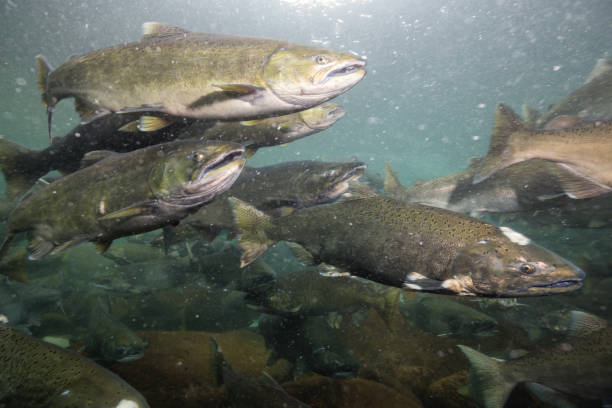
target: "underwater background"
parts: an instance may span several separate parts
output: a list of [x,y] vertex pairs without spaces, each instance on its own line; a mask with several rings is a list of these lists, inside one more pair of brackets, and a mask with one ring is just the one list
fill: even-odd
[[[260,149],[247,163],[256,167],[300,160],[363,161],[371,181],[381,184],[387,162],[405,186],[464,170],[471,158],[487,154],[497,104],[503,102],[518,112],[525,103],[543,112],[583,84],[598,59],[612,59],[612,1],[569,1],[304,0],[144,1],[3,0],[0,4],[0,136],[35,150],[49,146],[46,114],[37,83],[35,56],[41,54],[56,68],[72,55],[140,39],[144,22],[161,22],[199,32],[270,38],[348,52],[367,61],[367,75],[354,88],[334,99],[347,114],[329,129],[289,144]],[[224,236],[209,245],[174,249],[173,261],[187,261],[169,265],[160,247],[131,248],[160,236],[160,231],[116,241],[108,256],[98,255],[89,243],[42,261],[27,261],[26,269],[33,282],[62,294],[40,294],[48,300],[29,303],[20,313],[34,337],[70,335],[82,340],[92,334],[90,312],[101,298],[110,305],[113,317],[137,332],[147,345],[144,358],[133,362],[101,362],[142,393],[151,407],[196,406],[272,406],[264,394],[248,403],[230,399],[215,381],[209,337],[212,332],[235,371],[254,378],[273,361],[268,372],[294,397],[314,407],[479,407],[465,390],[470,364],[455,345],[466,344],[500,358],[560,342],[567,327],[566,311],[578,309],[608,320],[612,317],[612,226],[609,204],[606,222],[571,228],[556,218],[535,223],[528,215],[483,215],[488,222],[509,226],[576,264],[588,274],[582,289],[568,294],[501,302],[432,295],[403,294],[391,328],[387,308],[363,299],[364,312],[332,305],[323,314],[303,320],[266,321],[258,311],[245,306],[243,292],[222,275],[225,269],[238,277],[239,250]],[[283,243],[261,257],[277,278],[303,267]],[[70,101],[57,105],[53,118],[53,135],[62,136],[81,122]],[[554,407],[566,405],[554,399],[545,399],[525,387],[518,390],[506,406]],[[214,290],[202,295],[190,280],[207,268],[216,270]],[[454,315],[466,316],[473,312],[487,334],[481,336]],[[118,267],[133,287],[126,291],[112,280]],[[7,292],[26,299],[26,289],[14,286]],[[83,340],[71,341],[71,350],[83,352]],[[602,406],[580,400],[574,406]],[[389,296],[384,286],[373,297]],[[406,305],[413,300],[420,306],[413,311]],[[496,330],[489,333],[490,318],[495,320]],[[429,295],[438,302],[429,308]],[[312,357],[322,349],[325,357]]]

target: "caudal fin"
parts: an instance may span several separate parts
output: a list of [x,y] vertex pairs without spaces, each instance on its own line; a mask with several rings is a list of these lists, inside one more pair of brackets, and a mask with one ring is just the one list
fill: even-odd
[[469,390],[470,396],[476,400],[481,405],[486,408],[499,408],[503,407],[516,383],[509,381],[503,370],[503,363],[485,355],[469,347],[462,345],[457,345],[470,361],[469,386]]
[[38,179],[46,174],[50,170],[41,165],[41,160],[37,160],[38,152],[31,150],[4,138],[0,138],[0,169],[3,173],[7,186],[6,194],[7,198],[13,200],[18,198],[32,187]]
[[247,266],[261,255],[274,242],[267,237],[266,233],[266,229],[272,225],[270,217],[247,203],[231,196],[228,200],[233,210],[235,225],[239,232],[238,237],[239,244],[242,250],[241,263],[241,267]]
[[493,129],[488,153],[484,158],[480,169],[474,176],[473,183],[476,184],[488,178],[492,175],[500,170],[509,166],[515,162],[509,143],[511,136],[515,133],[521,130],[528,130],[527,126],[521,121],[520,117],[507,106],[499,103],[495,116]]
[[42,102],[47,106],[48,122],[49,139],[52,140],[52,131],[51,127],[52,119],[52,115],[53,111],[56,101],[49,97],[48,93],[47,82],[48,77],[52,70],[50,65],[42,55],[37,55],[36,60],[38,81],[38,85],[42,93]]
[[393,195],[403,188],[396,174],[388,163],[385,163],[385,171],[384,188],[384,192],[389,195]]

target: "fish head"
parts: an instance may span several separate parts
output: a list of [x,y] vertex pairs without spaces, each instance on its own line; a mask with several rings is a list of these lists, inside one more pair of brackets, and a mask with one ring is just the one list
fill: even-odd
[[116,332],[105,341],[102,342],[100,348],[101,357],[106,361],[119,362],[129,362],[137,360],[143,357],[144,351],[148,344],[141,339],[134,333],[130,330],[126,330],[119,333]]
[[244,147],[235,143],[223,142],[208,142],[196,143],[189,141],[176,149],[166,153],[163,160],[156,166],[152,170],[149,181],[150,188],[156,197],[167,203],[183,206],[193,206],[207,202],[228,189],[238,177],[246,161],[243,155],[245,151]]
[[365,75],[365,61],[349,53],[332,51],[305,46],[295,45],[288,45],[277,50],[265,61],[262,70],[263,79],[271,91],[279,98],[285,102],[295,106],[305,108],[317,105],[344,93],[360,81]]
[[326,102],[312,108],[299,112],[299,115],[305,124],[311,129],[321,131],[328,128],[345,115],[345,112],[340,105],[332,102]]
[[270,283],[266,283],[249,289],[245,298],[245,300],[248,304],[253,305],[258,309],[263,310],[269,313],[278,314],[292,314],[298,312],[301,306],[294,306],[295,302],[289,292]]
[[295,188],[299,198],[299,205],[303,207],[332,202],[349,190],[349,182],[360,178],[363,174],[366,168],[366,164],[358,161],[353,162],[335,163],[312,162],[312,166],[308,166],[300,173],[296,177]]
[[453,278],[444,282],[443,286],[452,291],[466,294],[505,297],[534,296],[564,293],[580,288],[585,275],[582,270],[567,260],[533,243],[525,241],[515,242],[509,239],[491,239],[477,242],[462,248],[455,257],[452,267]]

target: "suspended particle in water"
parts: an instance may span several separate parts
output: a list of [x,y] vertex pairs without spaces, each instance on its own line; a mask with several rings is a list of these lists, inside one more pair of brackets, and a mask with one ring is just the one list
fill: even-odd
[[20,86],[24,86],[28,83],[27,82],[24,78],[20,77],[16,79],[16,84]]
[[560,65],[556,65],[554,66],[553,66],[552,70],[555,71],[555,72],[560,70],[561,68],[561,66]]
[[484,109],[486,106],[487,105],[483,103],[479,103],[477,106],[477,108],[482,109]]

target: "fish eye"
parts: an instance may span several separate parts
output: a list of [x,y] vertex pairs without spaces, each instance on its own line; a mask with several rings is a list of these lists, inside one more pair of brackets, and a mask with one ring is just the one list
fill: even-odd
[[529,274],[536,272],[536,267],[533,265],[528,263],[524,263],[519,267],[519,271],[522,273]]
[[315,62],[320,65],[324,65],[329,63],[329,58],[323,55],[319,55],[315,57]]
[[203,153],[199,152],[192,152],[188,156],[187,155],[188,159],[193,160],[197,162],[200,162],[204,160],[205,159],[205,155]]

